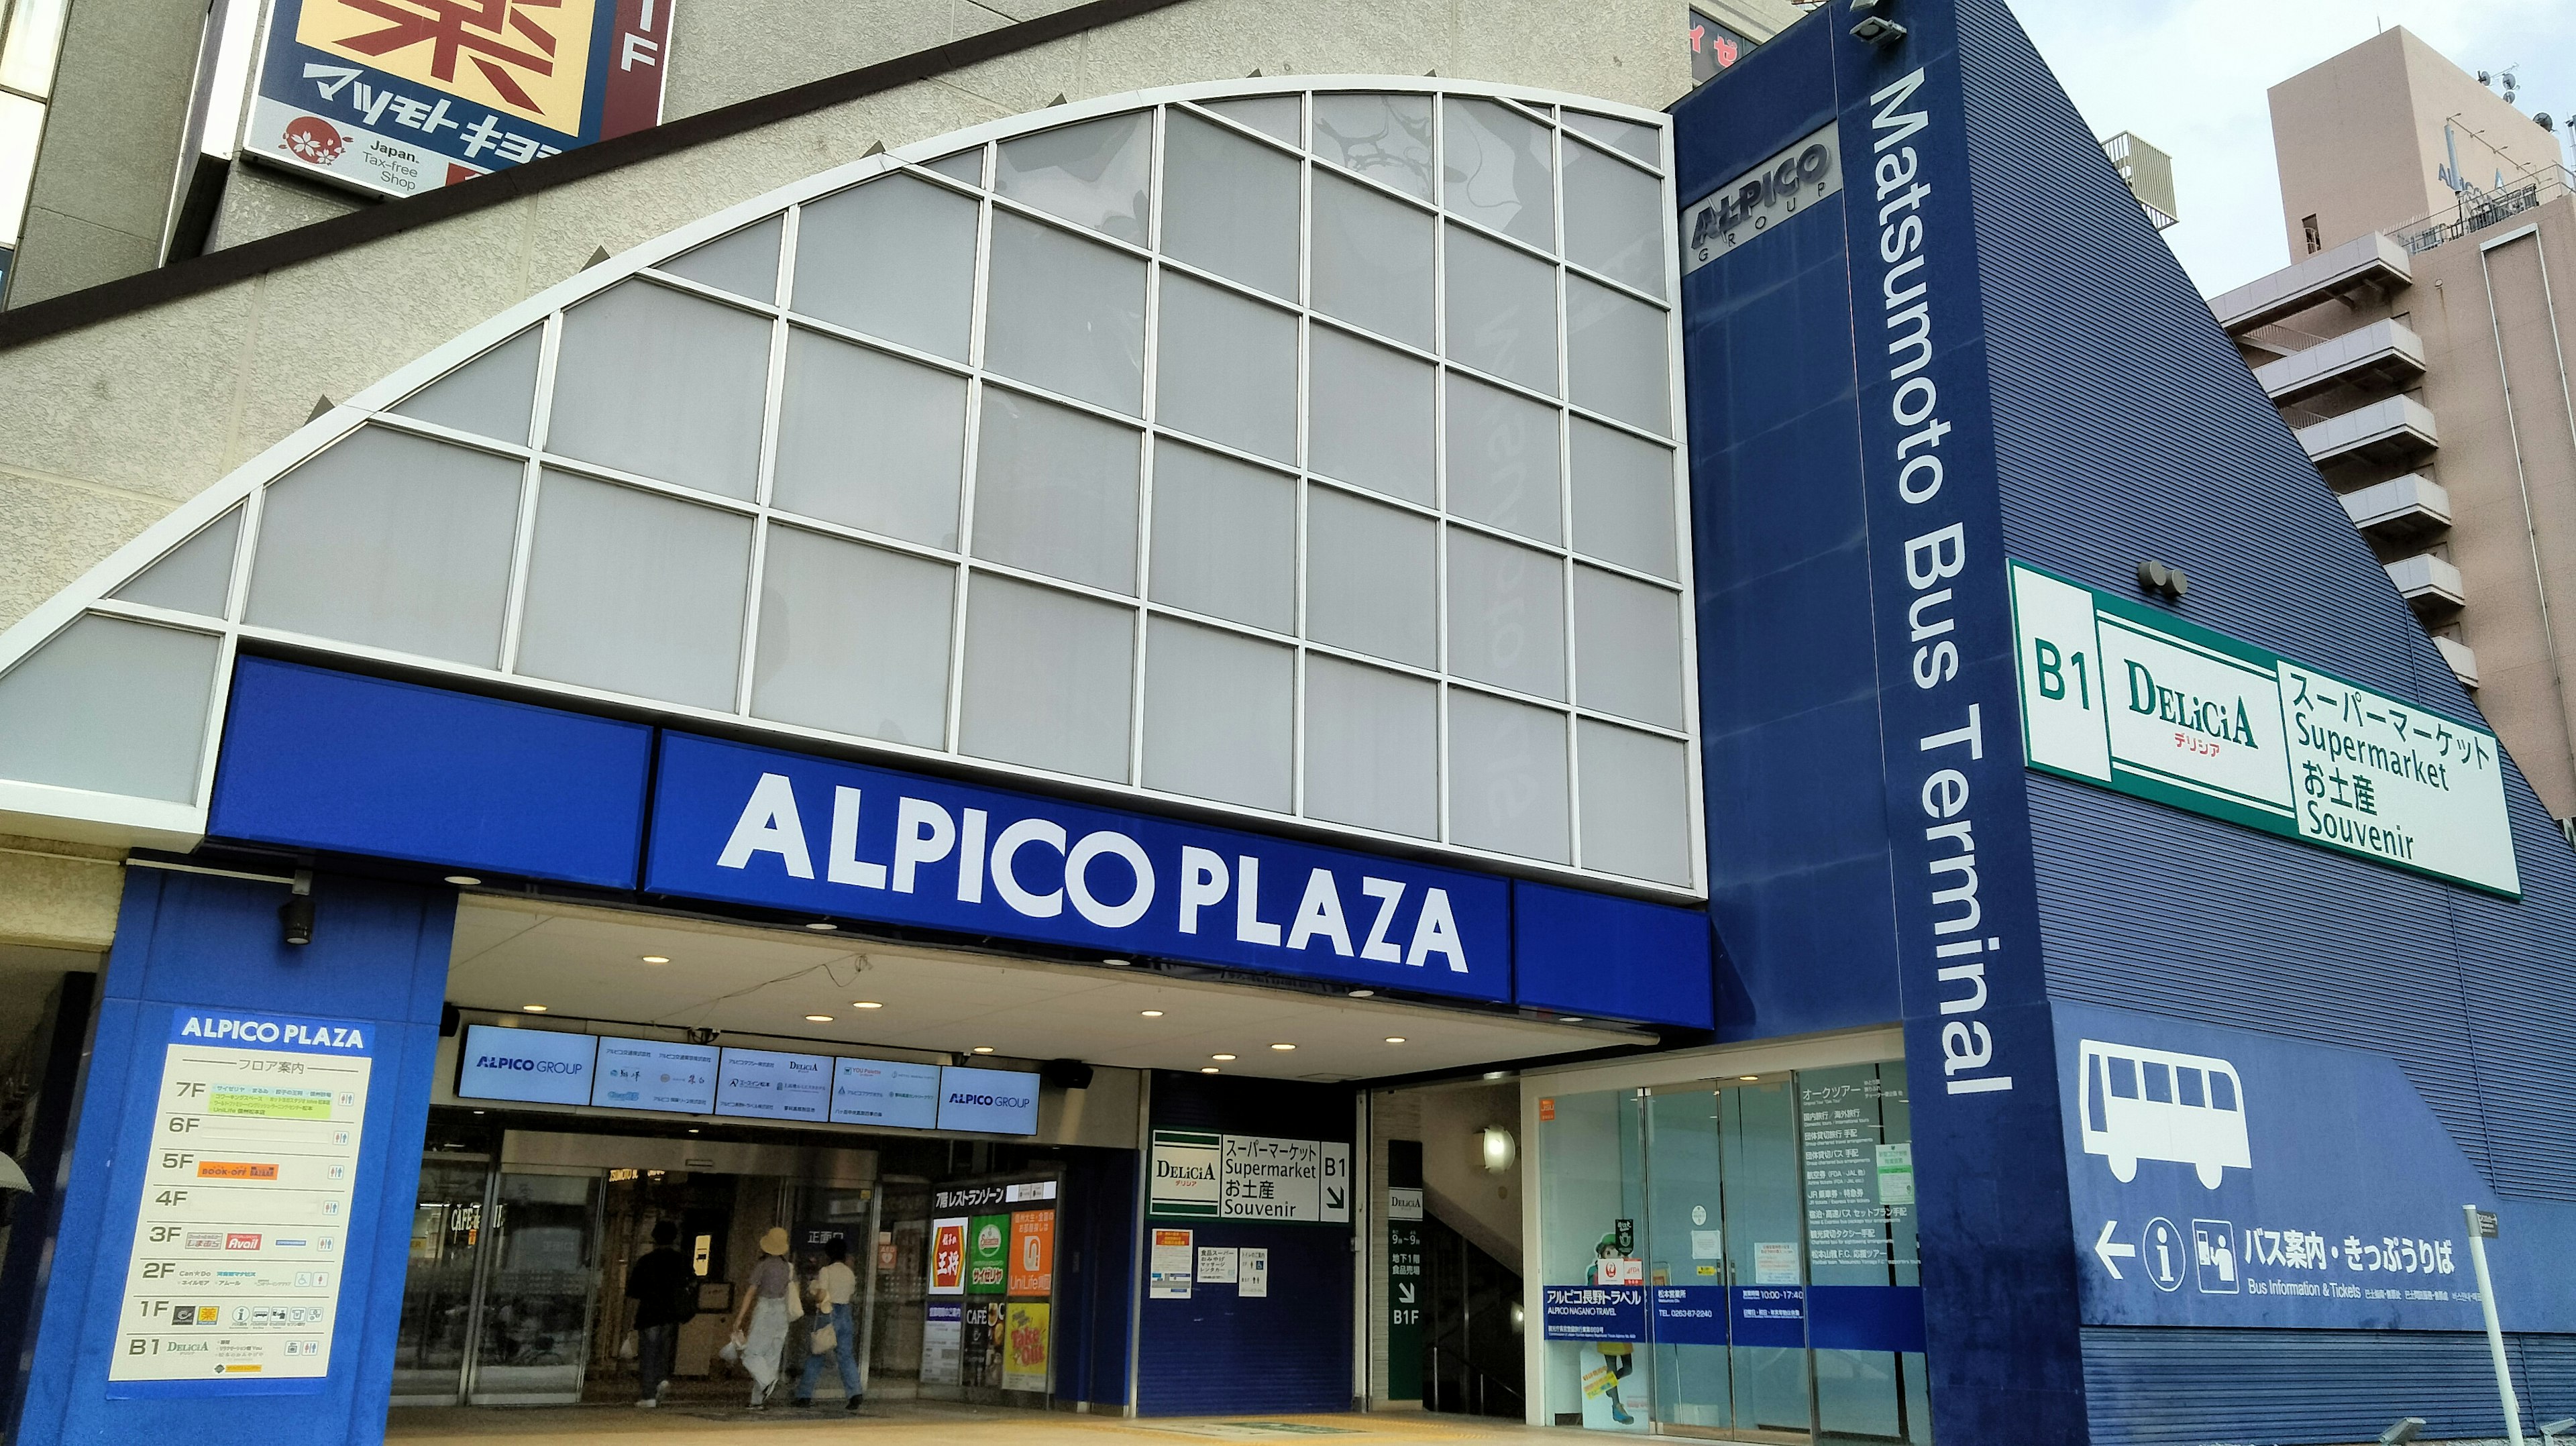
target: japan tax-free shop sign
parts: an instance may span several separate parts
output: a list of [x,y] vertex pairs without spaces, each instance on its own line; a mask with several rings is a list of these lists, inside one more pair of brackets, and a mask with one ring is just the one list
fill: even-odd
[[243,145],[244,152],[378,193],[412,195],[659,123],[664,59],[675,0],[274,0]]
[[2491,731],[2373,691],[2283,656],[2015,562],[2010,567],[2026,760],[2030,767],[2509,897],[2520,897],[2519,877],[2505,805],[2500,747]]
[[184,1008],[173,1011],[158,1089],[148,1104],[152,1125],[108,1385],[112,1397],[318,1390],[330,1371],[373,1051],[370,1024]]

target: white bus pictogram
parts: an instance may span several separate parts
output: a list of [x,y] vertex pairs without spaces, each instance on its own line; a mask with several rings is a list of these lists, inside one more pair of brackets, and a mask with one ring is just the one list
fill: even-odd
[[2105,1157],[2113,1176],[2124,1184],[2134,1179],[2141,1159],[2192,1165],[2205,1188],[2217,1190],[2226,1168],[2251,1169],[2241,1081],[2233,1065],[2219,1058],[2086,1040],[2079,1044],[2082,1073],[2080,1110],[2085,1152]]

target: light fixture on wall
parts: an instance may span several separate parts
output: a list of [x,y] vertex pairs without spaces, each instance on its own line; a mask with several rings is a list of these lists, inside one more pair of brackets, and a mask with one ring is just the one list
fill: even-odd
[[1501,1126],[1487,1126],[1480,1133],[1481,1162],[1486,1172],[1499,1174],[1511,1170],[1517,1162],[1517,1143],[1510,1130]]

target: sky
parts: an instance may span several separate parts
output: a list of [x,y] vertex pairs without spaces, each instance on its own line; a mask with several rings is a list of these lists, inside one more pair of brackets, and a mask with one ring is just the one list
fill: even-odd
[[2402,25],[2466,71],[2515,69],[2521,83],[2516,104],[2527,113],[2546,112],[2564,122],[2576,119],[2576,10],[2567,0],[2011,0],[2014,11],[2098,137],[2128,130],[2174,156],[2179,224],[2164,235],[2205,295],[2229,289],[2288,264],[2265,92],[2270,87],[2390,27]]

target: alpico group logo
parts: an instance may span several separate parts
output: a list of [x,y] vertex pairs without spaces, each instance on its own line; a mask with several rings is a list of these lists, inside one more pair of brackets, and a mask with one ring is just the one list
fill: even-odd
[[285,128],[283,144],[297,159],[316,165],[328,165],[335,161],[346,148],[347,140],[329,121],[307,115],[293,121]]

